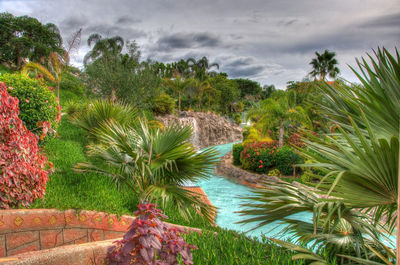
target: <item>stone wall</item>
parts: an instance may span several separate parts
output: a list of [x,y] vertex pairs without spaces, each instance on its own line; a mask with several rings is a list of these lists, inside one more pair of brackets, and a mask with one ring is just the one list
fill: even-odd
[[241,127],[218,115],[213,113],[184,111],[180,113],[179,117],[171,115],[167,115],[159,118],[163,123],[165,125],[175,122],[185,125],[189,125],[193,127],[194,133],[192,140],[193,144],[199,149],[215,145],[225,144],[242,140],[242,129]]

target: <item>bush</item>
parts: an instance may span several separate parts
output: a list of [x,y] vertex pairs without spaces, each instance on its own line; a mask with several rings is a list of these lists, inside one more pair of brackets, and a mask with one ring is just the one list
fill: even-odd
[[124,236],[122,240],[117,241],[117,245],[111,248],[107,256],[109,265],[128,264],[135,264],[139,265],[154,264],[174,265],[181,264],[193,264],[192,259],[191,250],[197,247],[188,244],[179,234],[184,233],[183,229],[172,227],[162,222],[160,218],[166,219],[167,217],[158,209],[156,209],[154,204],[140,204],[138,209],[134,214],[137,218],[133,222],[129,230]]
[[239,125],[240,125],[242,121],[241,116],[239,113],[234,113],[233,115],[233,119],[236,124]]
[[74,115],[72,122],[79,127],[87,131],[89,136],[93,137],[95,130],[99,128],[104,122],[112,120],[122,125],[133,125],[137,121],[139,113],[138,113],[137,109],[128,104],[110,101],[111,100],[96,100],[89,104],[89,105],[85,112]]
[[279,169],[283,175],[292,175],[293,173],[293,166],[296,164],[302,163],[302,157],[294,152],[289,146],[283,146],[279,151],[279,155],[278,152],[275,156],[276,164],[277,169]]
[[234,144],[232,148],[233,158],[233,164],[236,165],[241,165],[240,159],[240,155],[244,148],[244,145],[241,143],[237,144]]
[[0,76],[0,82],[4,82],[8,87],[7,89],[9,94],[14,97],[18,98],[19,102],[19,117],[24,123],[28,130],[38,135],[41,135],[42,124],[47,121],[51,123],[51,128],[56,129],[58,125],[58,122],[61,116],[61,109],[57,103],[56,97],[50,89],[40,81],[35,79],[32,79],[24,75],[18,74],[5,74]]
[[18,105],[19,99],[10,96],[4,83],[0,83],[0,178],[0,208],[5,209],[17,207],[21,205],[27,208],[35,199],[43,197],[48,179],[48,174],[45,168],[48,164],[47,158],[39,153],[38,144],[38,137],[32,133],[23,125],[22,120],[18,117],[19,113]]
[[272,169],[274,170],[270,170],[267,175],[268,176],[280,176],[281,174],[281,172],[277,169]]
[[84,87],[84,86],[81,80],[74,75],[68,72],[64,72],[61,76],[60,83],[59,87],[61,90],[70,91],[77,95],[83,96],[85,92]]
[[87,112],[89,108],[89,102],[83,101],[69,101],[65,104],[64,111],[72,118],[76,115]]
[[277,148],[277,141],[271,141],[269,142],[258,142],[251,144],[246,144],[240,156],[240,161],[243,168],[256,172],[260,173],[267,174],[272,167],[276,167],[283,175],[289,175],[293,174],[293,165],[297,164],[302,162],[302,158],[294,152],[289,146],[285,146],[281,148]]
[[155,114],[156,115],[162,115],[171,114],[173,111],[175,107],[175,100],[170,96],[164,93],[162,93],[162,94],[155,98],[153,102],[152,109],[152,110]]

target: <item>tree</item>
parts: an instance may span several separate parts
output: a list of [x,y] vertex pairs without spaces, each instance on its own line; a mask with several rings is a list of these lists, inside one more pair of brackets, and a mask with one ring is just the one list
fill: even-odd
[[34,62],[29,62],[25,64],[22,69],[22,73],[28,74],[34,72],[35,74],[38,72],[43,75],[47,79],[56,83],[57,99],[60,100],[59,95],[59,90],[62,73],[65,67],[69,65],[70,54],[74,49],[79,47],[80,40],[82,28],[77,31],[73,34],[71,39],[68,42],[68,47],[64,47],[66,48],[63,56],[56,52],[51,52],[47,63],[48,67],[44,67],[42,64]]
[[167,78],[163,79],[163,81],[164,85],[171,89],[172,89],[173,92],[178,94],[178,111],[181,112],[181,98],[183,93],[185,93],[186,89],[192,84],[194,80],[192,79],[183,79],[181,75],[177,75],[176,77],[171,79]]
[[204,93],[209,90],[211,86],[209,82],[208,81],[204,81],[194,80],[192,83],[192,87],[197,95],[198,105],[198,109],[201,110],[201,104],[203,97]]
[[239,88],[241,94],[241,98],[250,97],[251,97],[254,99],[258,99],[260,96],[262,92],[262,90],[261,86],[257,82],[247,79],[243,79],[239,78],[241,79],[234,79],[238,84],[238,90]]
[[217,63],[212,63],[210,64],[207,57],[203,56],[201,59],[197,60],[194,58],[188,58],[186,61],[188,65],[194,73],[196,78],[200,80],[200,81],[204,81],[206,79],[210,72],[208,71],[213,67],[217,67],[215,68],[219,69],[219,64]]
[[190,210],[195,208],[210,221],[214,219],[215,209],[202,201],[198,194],[187,190],[182,186],[186,180],[194,182],[200,179],[208,178],[208,174],[213,168],[218,159],[215,149],[208,149],[198,152],[194,148],[189,140],[192,134],[192,130],[190,126],[182,127],[175,124],[163,129],[157,128],[149,128],[144,120],[137,129],[127,126],[123,126],[112,121],[105,124],[97,133],[96,137],[100,143],[89,145],[89,155],[104,162],[104,167],[98,167],[89,163],[80,164],[76,166],[78,170],[94,172],[109,176],[117,183],[126,185],[138,196],[141,202],[157,202],[157,201],[174,203],[183,217],[190,217]]
[[239,101],[240,94],[237,83],[233,80],[228,79],[226,74],[217,74],[216,76],[207,78],[211,86],[211,87],[215,88],[215,97],[213,101],[215,105],[215,109],[223,114],[227,114],[231,113],[231,109],[235,102]]
[[309,74],[313,77],[315,77],[319,76],[321,81],[324,81],[327,75],[328,75],[332,78],[336,78],[336,77],[340,72],[339,68],[337,67],[338,63],[336,59],[335,58],[335,52],[330,52],[326,49],[323,54],[319,54],[318,52],[315,52],[317,58],[315,58],[309,63],[312,65],[313,69]]
[[47,60],[48,56],[53,52],[63,55],[65,52],[62,47],[62,39],[59,30],[54,24],[50,23],[44,25],[34,18],[26,16],[15,17],[11,14],[7,13],[0,13],[0,63],[5,63],[11,68],[20,69],[25,58],[30,61],[37,62],[44,64]]
[[157,74],[155,74],[154,69],[151,63],[147,61],[143,62],[139,62],[140,52],[135,42],[129,43],[126,45],[127,53],[122,53],[124,43],[123,39],[118,36],[104,39],[98,34],[92,34],[88,40],[88,44],[92,45],[94,43],[92,50],[87,53],[85,57],[85,72],[88,84],[94,91],[102,96],[114,99],[123,99],[130,102],[137,107],[149,109],[152,104],[151,99],[160,94],[158,88],[161,80]]
[[280,92],[276,91],[271,97],[263,101],[257,106],[249,110],[247,117],[256,121],[256,126],[265,132],[270,129],[279,127],[279,134],[278,132],[279,147],[283,147],[283,140],[285,132],[285,128],[297,123],[310,127],[311,123],[303,108],[296,105],[296,93],[292,91],[286,93],[283,91]]

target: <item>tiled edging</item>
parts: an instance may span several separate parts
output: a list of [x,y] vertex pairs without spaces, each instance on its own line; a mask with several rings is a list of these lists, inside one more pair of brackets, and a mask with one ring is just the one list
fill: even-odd
[[[119,217],[115,215],[101,212],[91,211],[79,211],[71,210],[61,211],[53,209],[34,209],[30,210],[0,210],[0,257],[7,257],[27,252],[48,249],[64,245],[79,244],[110,239],[120,238],[128,229],[135,217],[126,215]],[[185,230],[201,232],[200,229],[184,227],[171,224],[173,226],[184,228]]]

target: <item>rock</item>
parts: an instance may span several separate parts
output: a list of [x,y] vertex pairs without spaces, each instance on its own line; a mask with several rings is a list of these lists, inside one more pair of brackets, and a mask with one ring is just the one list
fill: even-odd
[[220,163],[216,167],[217,173],[228,178],[233,180],[241,184],[244,184],[251,187],[257,187],[257,186],[261,187],[264,181],[268,180],[278,182],[281,180],[277,177],[268,176],[264,174],[260,174],[249,172],[233,165],[232,162],[232,152],[229,153],[222,157]]
[[166,126],[174,122],[177,122],[183,125],[191,125],[194,131],[194,134],[191,140],[197,149],[201,149],[206,147],[240,141],[242,140],[242,128],[226,119],[216,114],[212,113],[182,111],[178,117],[173,115],[167,115],[157,118]]

